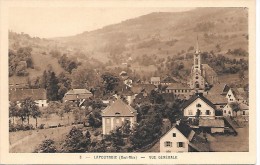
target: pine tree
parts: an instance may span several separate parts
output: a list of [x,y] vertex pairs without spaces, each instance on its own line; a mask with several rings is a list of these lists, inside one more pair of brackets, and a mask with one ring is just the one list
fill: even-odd
[[58,84],[58,80],[54,72],[50,71],[49,70],[49,74],[47,82],[47,96],[48,100],[54,101],[58,100],[58,92],[59,88]]

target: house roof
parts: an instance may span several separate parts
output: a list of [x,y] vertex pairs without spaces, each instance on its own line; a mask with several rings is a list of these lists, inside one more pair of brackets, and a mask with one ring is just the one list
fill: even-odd
[[102,112],[102,116],[135,116],[137,111],[130,106],[125,103],[120,99],[117,99],[116,101],[109,106],[105,108]]
[[168,76],[162,80],[161,83],[176,83],[177,81],[173,78],[169,76]]
[[148,94],[149,93],[156,88],[155,85],[151,84],[133,84],[131,88],[132,92],[136,94],[137,94],[145,90]]
[[73,89],[69,90],[66,94],[70,94],[71,95],[76,94],[74,95],[79,94],[93,94],[91,92],[86,89]]
[[226,83],[224,87],[224,88],[222,92],[222,93],[226,94],[230,89],[230,88]]
[[221,127],[224,127],[224,120],[222,119],[200,119],[199,122],[199,127],[219,127],[217,128]]
[[241,110],[249,110],[249,109],[248,105],[244,104],[245,103],[240,103],[239,106]]
[[222,95],[214,94],[208,94],[210,95],[206,95],[204,96],[214,104],[227,104],[228,102],[227,98]]
[[28,79],[29,78],[25,77],[11,76],[13,77],[9,77],[9,85],[18,84],[28,84]]
[[192,133],[192,129],[187,125],[183,123],[179,123],[181,124],[176,124],[176,126],[175,126],[185,137],[189,139],[189,137],[190,133],[194,134]]
[[215,108],[214,104],[205,97],[204,97],[202,93],[195,93],[190,99],[185,102],[184,103],[182,107],[182,109],[185,109],[187,107],[196,100],[200,98],[200,99],[210,106],[215,109]]
[[190,88],[187,84],[179,83],[174,83],[170,85],[165,89],[169,90],[174,89],[190,89]]
[[45,89],[17,89],[13,90],[9,90],[9,100],[12,101],[20,101],[25,99],[29,97],[30,97],[34,100],[47,100],[46,91]]
[[212,94],[220,94],[218,95],[223,94],[224,88],[226,92],[228,86],[224,83],[216,83],[216,85],[215,83],[211,89],[210,89],[209,93]]
[[160,81],[160,77],[151,77],[151,82],[156,81]]

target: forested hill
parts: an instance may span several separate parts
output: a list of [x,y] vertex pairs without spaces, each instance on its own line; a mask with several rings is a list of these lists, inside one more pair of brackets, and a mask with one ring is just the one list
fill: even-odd
[[225,51],[241,48],[247,51],[248,47],[248,25],[247,18],[248,14],[247,9],[241,8],[198,8],[190,11],[180,12],[161,12],[148,14],[140,17],[131,19],[93,31],[82,33],[74,36],[57,38],[54,39],[67,45],[79,48],[95,58],[102,60],[114,60],[119,59],[124,60],[126,56],[132,56],[133,58],[147,54],[148,56],[155,54],[160,57],[175,56],[187,53],[190,47],[195,46],[197,35],[199,36],[199,43],[201,51],[227,52]]

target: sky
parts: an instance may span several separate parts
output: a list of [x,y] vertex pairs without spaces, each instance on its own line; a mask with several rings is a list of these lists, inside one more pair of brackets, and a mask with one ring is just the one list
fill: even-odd
[[154,12],[175,12],[186,11],[194,8],[152,8],[150,7],[144,8],[85,8],[74,7],[72,8],[65,8],[43,7],[39,8],[33,7],[20,7],[18,8],[11,8],[9,11],[9,30],[20,33],[23,32],[33,37],[47,38],[69,36],[75,35],[81,33],[85,31],[90,31],[98,29],[103,27],[107,25],[118,23],[125,20],[137,17]]

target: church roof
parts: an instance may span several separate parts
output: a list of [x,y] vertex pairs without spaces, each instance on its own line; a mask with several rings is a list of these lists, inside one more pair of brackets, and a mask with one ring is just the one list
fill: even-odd
[[184,103],[182,107],[182,109],[184,109],[190,105],[192,103],[199,98],[200,99],[210,106],[215,109],[215,108],[214,104],[205,97],[204,97],[202,93],[197,93],[193,95],[190,99],[185,102]]
[[105,108],[102,112],[102,116],[135,116],[136,114],[136,110],[134,109],[130,106],[125,103],[120,99],[117,99],[116,101],[109,106]]

